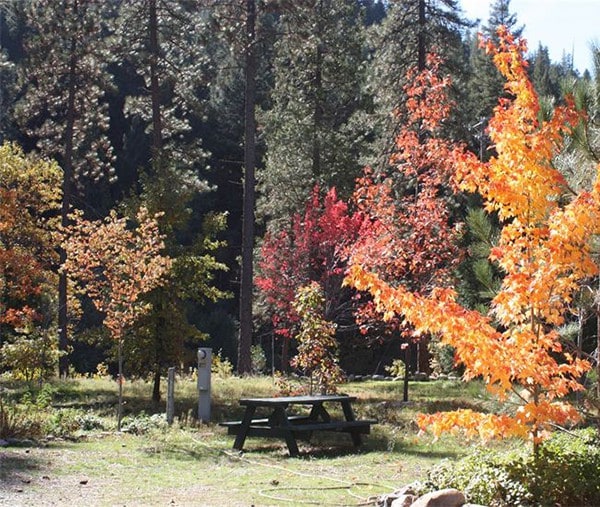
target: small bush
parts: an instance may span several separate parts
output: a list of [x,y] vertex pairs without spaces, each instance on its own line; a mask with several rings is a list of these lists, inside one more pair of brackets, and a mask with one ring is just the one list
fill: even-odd
[[81,431],[105,430],[106,426],[102,420],[91,412],[86,412],[77,416],[77,421],[79,425]]
[[0,396],[0,439],[7,439],[11,438],[16,439],[28,438],[35,439],[44,436],[45,412],[38,410],[33,404],[25,404],[7,403]]
[[390,375],[396,377],[404,377],[405,373],[405,362],[401,359],[394,359],[391,365],[385,367],[385,371]]
[[221,351],[219,351],[212,355],[211,373],[215,376],[224,379],[231,377],[233,373],[233,365],[227,358],[223,358]]
[[577,432],[577,437],[567,433],[557,434],[541,446],[539,459],[534,469],[534,475],[531,487],[535,495],[549,505],[600,505],[600,438],[595,430],[590,428]]
[[540,448],[538,459],[534,460],[530,448],[522,445],[517,449],[506,451],[479,450],[455,463],[444,462],[430,471],[426,485],[429,490],[453,487],[464,492],[468,501],[493,507],[542,506],[567,506],[600,505],[600,441],[594,431],[590,429],[568,434],[557,434],[542,444]]
[[251,356],[252,374],[259,375],[265,372],[267,364],[266,356],[264,351],[261,345],[257,344],[251,347]]
[[164,430],[168,428],[165,414],[155,414],[150,416],[143,412],[135,416],[124,418],[122,425],[122,431],[125,432],[137,435],[141,435],[146,434],[153,430],[159,429]]
[[80,412],[74,409],[61,409],[52,411],[45,425],[45,432],[49,435],[57,437],[71,437],[78,431],[81,429],[80,416]]
[[0,366],[9,371],[15,379],[30,382],[36,379],[44,380],[53,375],[57,367],[60,354],[57,348],[56,341],[47,330],[37,329],[30,334],[21,334],[10,337],[0,348]]
[[[449,488],[455,488],[461,490],[469,501],[478,503],[492,507],[512,505],[512,506],[529,505],[532,499],[529,494],[521,485],[518,480],[514,479],[501,463],[503,456],[488,450],[478,449],[472,454],[455,463],[445,461],[430,471],[426,483],[427,488],[431,490]],[[512,464],[521,462],[522,456],[512,456]],[[507,504],[509,496],[512,502]]]

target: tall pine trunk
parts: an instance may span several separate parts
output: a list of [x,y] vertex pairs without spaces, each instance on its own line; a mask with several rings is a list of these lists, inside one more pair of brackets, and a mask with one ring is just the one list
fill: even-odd
[[158,35],[158,24],[156,0],[149,0],[149,38],[150,60],[150,86],[152,113],[153,141],[152,144],[152,160],[155,171],[160,159],[160,151],[162,147],[162,120],[160,106],[160,90],[158,76],[159,44]]
[[240,330],[238,348],[238,373],[243,374],[251,372],[252,318],[253,272],[255,185],[255,168],[256,150],[255,131],[256,73],[255,30],[256,10],[255,0],[246,0],[246,36],[245,59],[245,127],[244,156],[244,184],[242,230],[242,255],[240,301]]
[[[64,228],[68,225],[72,194],[73,164],[73,145],[75,114],[75,104],[77,57],[76,53],[77,47],[76,38],[72,37],[70,43],[70,60],[69,65],[67,111],[66,124],[64,140],[65,145],[64,158],[62,165],[63,170],[61,224]],[[58,298],[58,304],[59,350],[61,354],[59,361],[59,377],[66,377],[68,373],[69,360],[67,355],[68,345],[68,286],[67,273],[62,269],[59,275]],[[66,258],[66,251],[60,248],[60,264],[64,265]],[[75,10],[77,10],[77,3],[75,3]]]

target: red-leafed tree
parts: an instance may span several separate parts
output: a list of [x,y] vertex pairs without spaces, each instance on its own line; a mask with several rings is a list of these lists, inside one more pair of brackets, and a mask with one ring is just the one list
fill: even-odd
[[[391,171],[375,173],[369,168],[358,182],[354,197],[360,211],[370,218],[370,226],[364,229],[359,239],[350,252],[353,264],[358,264],[378,274],[381,279],[396,283],[400,282],[418,294],[428,294],[434,287],[447,285],[451,278],[451,274],[461,257],[461,251],[457,244],[459,230],[453,222],[450,192],[451,165],[453,144],[442,137],[440,132],[452,106],[446,95],[450,80],[439,76],[439,59],[430,55],[425,70],[419,72],[416,68],[409,72],[405,89],[407,100],[403,107],[394,113],[401,118],[402,127],[395,141],[395,151],[391,159]],[[359,317],[364,327],[382,322],[373,303],[365,306]],[[398,321],[388,322],[388,329],[399,328],[406,337],[412,337],[412,330]],[[428,365],[425,347],[421,347],[419,368],[426,369]]]
[[78,291],[88,295],[98,310],[104,314],[104,324],[117,345],[118,355],[119,377],[118,429],[120,430],[122,414],[122,398],[123,380],[122,361],[123,340],[133,325],[151,306],[140,297],[162,283],[163,277],[171,266],[171,259],[160,254],[164,247],[156,218],[149,216],[146,210],[142,208],[137,215],[137,227],[133,228],[127,218],[120,218],[113,212],[103,221],[87,221],[79,214],[75,215],[73,224],[68,229],[68,239],[63,243],[68,257],[63,267],[74,280]]
[[348,205],[337,197],[335,188],[330,189],[323,197],[318,187],[315,187],[303,213],[294,215],[288,228],[267,234],[260,249],[259,274],[256,278],[256,284],[269,313],[276,334],[283,339],[282,361],[283,369],[287,367],[290,340],[298,330],[299,317],[293,306],[298,289],[314,281],[320,283],[325,299],[325,320],[336,323],[340,332],[355,325],[353,315],[353,291],[341,286],[346,268],[346,248],[355,242],[364,226],[363,214],[349,212]]

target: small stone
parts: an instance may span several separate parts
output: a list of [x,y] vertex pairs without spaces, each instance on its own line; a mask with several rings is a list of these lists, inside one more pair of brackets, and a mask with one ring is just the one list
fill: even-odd
[[89,480],[87,479],[83,479],[79,481],[79,484],[84,485],[88,484]]

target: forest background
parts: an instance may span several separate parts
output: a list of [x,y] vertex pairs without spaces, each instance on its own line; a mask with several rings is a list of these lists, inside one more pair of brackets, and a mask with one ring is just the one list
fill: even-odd
[[[292,306],[296,291],[313,280],[320,284],[325,295],[325,319],[335,323],[342,369],[352,373],[380,373],[397,357],[407,358],[413,370],[429,370],[430,355],[399,323],[380,324],[367,297],[342,286],[346,253],[360,233],[359,202],[352,199],[357,178],[385,178],[398,161],[397,140],[406,125],[405,105],[411,69],[427,70],[429,53],[438,54],[441,73],[450,76],[448,92],[453,105],[441,128],[445,139],[463,143],[483,161],[491,155],[485,126],[504,91],[502,78],[479,44],[477,30],[493,40],[501,24],[518,36],[522,29],[507,0],[493,1],[487,21],[478,29],[454,0],[345,0],[269,1],[151,0],[121,1],[71,0],[64,2],[14,0],[1,4],[0,127],[1,140],[18,144],[1,153],[4,218],[13,205],[24,213],[10,215],[16,222],[0,229],[2,281],[0,335],[3,369],[12,370],[30,355],[50,371],[88,373],[107,363],[111,372],[117,372],[116,350],[100,314],[86,297],[74,299],[63,264],[66,255],[48,229],[52,219],[70,225],[70,210],[79,209],[87,220],[110,220],[112,210],[134,222],[138,208],[144,206],[157,221],[165,252],[174,263],[166,282],[143,296],[149,310],[128,329],[123,344],[127,375],[153,376],[157,385],[168,366],[192,367],[197,346],[211,346],[245,373],[252,369],[252,353],[264,356],[272,369],[286,369],[300,324]],[[414,290],[430,290],[431,280],[454,276],[462,302],[470,308],[485,308],[499,285],[498,268],[487,261],[498,225],[480,211],[481,204],[475,196],[453,197],[448,191],[445,201],[451,211],[450,224],[467,224],[453,251],[437,232],[407,220],[409,231],[428,235],[430,245],[444,246],[444,255],[422,262],[428,268],[411,273]],[[570,91],[590,120],[583,130],[574,132],[555,162],[575,189],[589,186],[598,158],[598,70],[580,75],[567,55],[561,62],[551,62],[547,48],[541,45],[530,50],[528,73],[547,111],[562,103]],[[592,309],[573,313],[572,322],[562,331],[576,337],[581,350],[593,351],[596,320]],[[453,368],[451,351],[434,354],[439,369]],[[415,187],[398,180],[396,197],[400,203]],[[594,305],[582,295],[581,308]],[[26,307],[33,313],[14,313]]]

